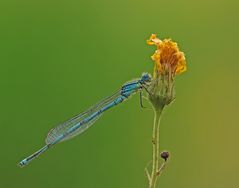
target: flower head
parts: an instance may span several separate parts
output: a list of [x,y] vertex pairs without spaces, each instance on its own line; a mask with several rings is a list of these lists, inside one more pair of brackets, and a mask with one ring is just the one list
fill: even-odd
[[155,52],[151,57],[155,64],[154,65],[154,76],[155,78],[157,74],[165,74],[169,73],[173,76],[177,74],[179,74],[185,71],[186,71],[186,63],[184,53],[180,51],[177,45],[178,44],[174,42],[170,39],[164,39],[163,41],[158,38],[155,34],[152,34],[149,40],[147,40],[147,44],[152,45],[154,45],[158,48]]
[[174,91],[174,79],[175,75],[181,74],[182,72],[186,71],[186,63],[184,53],[179,50],[177,43],[172,41],[171,39],[167,39],[161,40],[153,33],[147,41],[147,44],[151,45],[155,45],[157,48],[155,52],[151,57],[154,62],[154,74],[153,79],[149,88],[150,93],[149,98],[152,103],[156,109],[162,109],[166,105],[170,104],[174,100],[175,96]]

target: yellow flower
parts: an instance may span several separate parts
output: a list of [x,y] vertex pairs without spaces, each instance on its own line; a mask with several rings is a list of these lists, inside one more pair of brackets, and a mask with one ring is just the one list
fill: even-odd
[[163,41],[158,38],[155,34],[152,34],[147,42],[147,44],[152,45],[156,45],[157,49],[153,55],[151,57],[155,64],[154,67],[154,77],[155,77],[160,74],[169,74],[173,77],[174,75],[179,74],[185,71],[186,71],[186,63],[184,53],[180,51],[177,45],[178,44],[174,42],[170,39],[164,39]]

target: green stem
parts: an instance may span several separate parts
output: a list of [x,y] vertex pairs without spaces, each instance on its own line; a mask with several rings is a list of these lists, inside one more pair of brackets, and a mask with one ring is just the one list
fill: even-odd
[[149,188],[155,188],[156,186],[157,179],[159,174],[158,172],[159,168],[159,128],[162,111],[164,109],[159,109],[161,110],[155,110],[154,113],[154,121],[152,137],[152,148],[153,152],[152,161],[152,170],[151,175],[149,181]]

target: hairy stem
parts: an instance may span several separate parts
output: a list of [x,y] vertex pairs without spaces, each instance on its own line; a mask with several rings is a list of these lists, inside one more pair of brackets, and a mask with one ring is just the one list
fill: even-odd
[[159,173],[159,128],[162,111],[162,109],[158,110],[155,110],[154,113],[154,121],[152,137],[152,151],[153,149],[152,156],[152,170],[151,175],[149,181],[149,188],[155,188],[156,186],[157,179],[159,174],[158,171]]

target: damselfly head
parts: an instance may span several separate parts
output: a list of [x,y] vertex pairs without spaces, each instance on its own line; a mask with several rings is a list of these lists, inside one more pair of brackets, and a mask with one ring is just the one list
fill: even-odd
[[140,81],[143,83],[151,82],[151,78],[150,74],[147,73],[143,73]]

